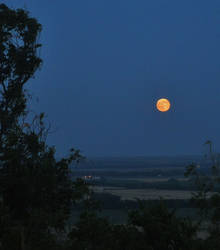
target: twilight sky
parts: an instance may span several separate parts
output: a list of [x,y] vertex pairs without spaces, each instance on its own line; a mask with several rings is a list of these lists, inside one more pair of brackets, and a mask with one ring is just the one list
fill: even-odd
[[[41,70],[36,73],[36,77],[26,85],[35,98],[39,97],[39,103],[33,101],[31,108],[38,112],[44,111],[56,132],[50,135],[48,139],[48,144],[56,146],[58,156],[66,155],[71,147],[79,148],[85,156],[136,156],[198,154],[203,153],[203,143],[208,139],[213,140],[216,151],[220,151],[220,0],[186,0],[182,1],[170,0],[77,0],[73,1],[43,0],[1,0],[10,7],[25,7],[43,26],[40,41],[43,45],[40,53],[44,62]],[[162,97],[168,98],[172,106],[170,111],[166,113],[160,113],[155,108],[156,100]]]

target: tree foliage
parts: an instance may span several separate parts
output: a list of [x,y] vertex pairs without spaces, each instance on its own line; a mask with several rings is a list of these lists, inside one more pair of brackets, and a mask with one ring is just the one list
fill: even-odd
[[13,248],[22,250],[33,249],[49,249],[49,245],[44,242],[53,242],[57,231],[65,230],[65,222],[69,218],[72,206],[76,200],[81,199],[88,190],[83,181],[72,182],[70,175],[70,166],[74,161],[78,162],[81,158],[79,151],[72,148],[69,156],[58,161],[55,158],[55,147],[49,147],[46,143],[46,137],[49,130],[45,127],[44,118],[44,113],[35,116],[31,124],[27,126],[26,120],[28,115],[27,104],[27,92],[23,87],[40,66],[42,61],[37,54],[37,50],[41,45],[37,43],[37,39],[41,30],[41,26],[36,19],[30,17],[28,12],[21,9],[14,10],[10,9],[5,5],[1,3],[0,8],[0,87],[0,160],[1,164],[0,173],[0,194],[1,200],[0,229],[0,240],[4,250]]
[[0,88],[1,86],[0,92],[1,96],[0,103],[0,141],[4,135],[12,128],[19,118],[19,117],[25,113],[26,103],[26,99],[24,85],[33,76],[35,72],[41,65],[42,61],[37,54],[37,49],[42,45],[36,42],[41,30],[41,26],[36,19],[29,17],[29,13],[21,9],[15,10],[9,9],[6,5],[2,4],[0,6]]
[[220,154],[214,153],[213,148],[212,142],[209,140],[204,144],[209,146],[208,153],[206,156],[207,159],[210,164],[210,174],[206,175],[198,171],[196,164],[192,164],[188,166],[185,174],[188,178],[188,176],[194,177],[195,182],[197,186],[198,190],[197,192],[193,192],[192,197],[192,201],[198,209],[198,212],[200,216],[200,220],[199,223],[201,224],[205,222],[208,226],[207,227],[208,238],[204,241],[204,245],[206,245],[211,249],[215,250],[219,249],[220,239],[220,192],[219,188],[220,180]]

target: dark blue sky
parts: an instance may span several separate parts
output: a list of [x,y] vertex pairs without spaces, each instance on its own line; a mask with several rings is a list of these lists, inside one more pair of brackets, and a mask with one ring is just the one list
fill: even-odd
[[[57,147],[58,155],[66,154],[71,146],[81,149],[85,156],[119,156],[199,154],[203,152],[203,143],[208,139],[213,140],[216,150],[220,150],[220,0],[187,0],[183,1],[169,0],[110,0],[80,0],[76,1],[40,0],[5,0],[9,7],[26,7],[30,12],[32,16],[36,17],[43,26],[43,30],[40,40],[43,45],[41,55],[44,61],[42,69],[36,74],[36,78],[30,81],[28,88],[35,97],[39,97],[39,103],[33,103],[31,108],[39,112],[44,110],[52,124],[52,128],[58,130],[48,138],[48,143]],[[172,107],[168,113],[161,113],[155,110],[155,102],[160,96],[170,99]]]

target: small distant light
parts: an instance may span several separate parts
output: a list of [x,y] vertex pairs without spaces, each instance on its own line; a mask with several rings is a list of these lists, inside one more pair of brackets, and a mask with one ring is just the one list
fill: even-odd
[[23,127],[27,127],[30,128],[30,125],[28,123],[24,123]]

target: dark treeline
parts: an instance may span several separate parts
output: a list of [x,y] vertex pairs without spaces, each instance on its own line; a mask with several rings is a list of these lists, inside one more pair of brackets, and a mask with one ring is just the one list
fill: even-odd
[[103,187],[103,188],[111,186],[111,187],[115,187],[127,189],[151,189],[172,190],[193,191],[198,190],[193,178],[187,181],[183,180],[180,180],[173,178],[163,181],[157,181],[157,179],[154,180],[156,181],[149,182],[145,182],[137,180],[118,179],[110,178],[103,178],[97,181],[95,180],[87,181],[89,185],[94,185]]
[[[118,167],[118,169],[111,169],[113,170],[105,169],[99,169],[99,170],[91,168],[87,168],[83,170],[79,167],[75,168],[73,173],[73,177],[81,177],[87,175],[99,176],[104,177],[109,177],[130,178],[134,178],[155,177],[174,177],[178,176],[180,177],[184,177],[185,167],[186,165],[182,166],[184,167],[179,168],[175,166],[172,169],[168,168],[166,170],[165,166],[164,168],[149,169],[144,169],[144,171],[140,169],[130,168],[132,169],[125,169]],[[209,175],[211,174],[211,170],[207,167],[202,167],[204,168],[198,169],[198,173],[205,175]]]
[[202,156],[178,156],[174,157],[174,156],[169,157],[164,156],[160,157],[146,157],[142,156],[144,157],[105,157],[86,159],[79,164],[80,169],[114,169],[112,170],[119,169],[130,169],[153,168],[165,168],[163,169],[172,168],[184,168],[185,166],[190,164],[194,162],[198,163],[202,167],[207,167],[210,162],[205,158]]
[[[139,207],[139,203],[138,199],[136,200],[122,200],[119,196],[108,193],[92,193],[91,198],[99,202],[101,209],[136,209]],[[195,208],[195,205],[188,200],[186,199],[165,199],[167,200],[163,200],[164,204],[169,208],[177,208],[175,209],[182,208]],[[156,205],[160,204],[161,201],[157,199],[153,200],[145,200],[145,204],[150,205]],[[81,203],[74,206],[74,209],[79,209],[77,210],[83,209],[84,204]]]

